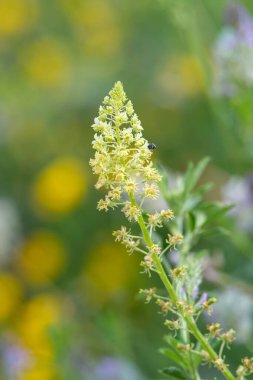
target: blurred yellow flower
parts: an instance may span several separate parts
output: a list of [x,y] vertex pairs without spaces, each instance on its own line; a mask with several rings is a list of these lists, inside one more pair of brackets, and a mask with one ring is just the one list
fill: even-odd
[[35,41],[26,47],[21,53],[21,61],[24,67],[25,72],[28,78],[35,82],[39,86],[47,88],[52,88],[66,85],[70,77],[70,67],[69,56],[66,51],[66,47],[56,40],[48,38],[44,38]]
[[41,362],[37,363],[31,368],[25,371],[20,374],[19,380],[58,380],[60,379],[57,373],[56,369],[52,364],[48,364],[40,363]]
[[95,248],[88,263],[85,267],[83,274],[86,285],[89,291],[87,293],[89,300],[95,304],[108,301],[118,294],[122,289],[127,288],[127,284],[133,280],[133,276],[138,272],[138,265],[133,255],[132,258],[128,255],[123,247],[113,242],[107,241]]
[[61,240],[52,232],[40,230],[32,234],[29,239],[25,241],[19,252],[18,261],[18,266],[21,270],[26,281],[35,284],[42,284],[55,279],[61,273],[66,257],[65,249]]
[[173,97],[178,99],[188,97],[195,96],[199,94],[204,92],[205,88],[205,76],[202,68],[200,64],[197,59],[193,56],[189,55],[181,55],[173,57],[169,57],[165,62],[163,66],[160,70],[157,76],[157,83],[159,87],[159,91],[161,91],[163,96]]
[[0,0],[0,36],[7,37],[20,34],[20,32],[25,30],[32,25],[35,21],[37,17],[38,9],[37,10],[38,4],[36,0],[31,1],[27,0]]
[[102,57],[107,57],[119,52],[121,39],[121,31],[117,19],[117,15],[114,11],[113,5],[102,0],[95,0],[86,2],[81,0],[70,1],[66,0],[60,2],[67,15],[70,19],[80,41],[81,46],[83,46],[83,50],[85,54],[94,55]]
[[35,204],[39,209],[43,213],[54,215],[61,215],[69,212],[79,204],[83,198],[87,188],[86,171],[81,161],[75,158],[62,158],[54,161],[41,172],[36,179],[33,188],[33,197]]
[[22,345],[30,351],[41,360],[49,360],[52,358],[53,354],[49,333],[49,328],[55,326],[60,323],[62,312],[61,299],[54,295],[42,294],[32,299],[25,304],[23,306],[19,314],[17,321],[17,333]]
[[20,304],[22,296],[22,288],[21,284],[17,278],[10,274],[2,272],[0,272],[0,321],[4,321],[14,313]]

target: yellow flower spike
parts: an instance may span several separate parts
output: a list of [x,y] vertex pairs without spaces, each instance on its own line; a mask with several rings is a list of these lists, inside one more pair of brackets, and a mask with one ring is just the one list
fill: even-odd
[[33,187],[32,192],[34,203],[38,210],[43,214],[54,216],[61,216],[71,211],[82,201],[87,189],[87,177],[85,168],[81,160],[74,158],[61,158],[54,161],[41,171],[35,181]]
[[4,321],[13,315],[17,309],[21,302],[22,296],[23,291],[22,286],[18,279],[12,275],[5,272],[0,272],[0,321]]
[[[90,159],[90,164],[94,173],[98,175],[97,189],[104,186],[108,191],[107,197],[98,204],[99,210],[103,209],[106,211],[111,207],[113,208],[117,206],[115,199],[111,199],[111,189],[116,187],[120,193],[125,192],[133,196],[140,191],[142,179],[148,177],[147,181],[154,181],[146,185],[144,190],[147,197],[151,196],[156,198],[160,192],[156,183],[162,179],[151,161],[152,149],[149,149],[149,143],[142,135],[143,128],[140,121],[134,111],[132,103],[127,97],[125,93],[121,82],[116,82],[109,95],[104,98],[103,104],[99,109],[99,115],[95,118],[92,127],[95,132],[94,139],[92,143],[95,153],[94,158]],[[125,206],[122,210],[129,220],[137,220],[140,215],[140,209],[130,202],[126,202]],[[108,141],[108,133],[111,137]]]
[[54,233],[44,230],[40,230],[32,234],[24,243],[19,252],[19,256],[17,260],[17,265],[23,274],[26,281],[30,283],[40,285],[51,281],[57,278],[58,275],[62,272],[66,256],[66,252],[62,242]]

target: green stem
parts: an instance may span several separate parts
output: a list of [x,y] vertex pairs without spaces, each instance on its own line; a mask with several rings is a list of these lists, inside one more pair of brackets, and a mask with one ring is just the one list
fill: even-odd
[[[182,338],[184,339],[185,343],[190,345],[191,348],[191,340],[190,335],[187,324],[184,318],[182,316],[182,334],[183,334]],[[190,370],[193,376],[193,379],[196,380],[198,379],[198,372],[195,366],[193,361],[191,349],[190,350],[188,353],[189,360],[189,364]]]
[[[209,355],[211,360],[215,361],[220,358],[210,345],[199,329],[194,319],[190,316],[183,316],[184,319],[188,327],[192,334],[196,339],[196,340],[200,342],[203,348]],[[177,294],[172,285],[168,277],[158,256],[154,253],[153,259],[159,276],[174,303],[177,304],[179,300]],[[153,242],[149,235],[148,231],[143,218],[142,213],[138,218],[138,222],[143,235],[145,241],[148,248],[152,248]],[[237,380],[233,375],[228,368],[229,367],[224,363],[224,369],[222,373],[227,380]],[[129,198],[131,202],[135,207],[139,207],[137,202],[133,195],[134,194],[129,194]]]

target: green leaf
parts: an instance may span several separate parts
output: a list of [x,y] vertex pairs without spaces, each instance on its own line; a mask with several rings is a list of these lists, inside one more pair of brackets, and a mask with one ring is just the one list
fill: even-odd
[[201,200],[201,196],[197,196],[196,195],[192,196],[188,196],[184,203],[183,207],[184,211],[188,211],[193,209],[197,207],[196,206],[200,203],[202,199]]
[[164,339],[170,346],[175,347],[177,347],[178,343],[183,343],[183,340],[182,342],[179,338],[179,340],[174,337],[170,335],[166,335],[165,337],[164,335]]
[[207,216],[206,221],[203,226],[207,226],[211,223],[221,218],[227,214],[227,212],[233,207],[230,205],[225,205],[225,206],[217,202],[215,203],[207,203],[203,205],[202,209],[206,214]]
[[181,354],[172,349],[174,348],[162,348],[158,351],[162,354],[168,357],[177,364],[179,364],[181,367],[186,368],[185,363],[186,365],[184,358],[180,355]]
[[198,229],[201,227],[206,223],[207,217],[204,212],[199,211],[195,213],[196,223],[195,228],[199,228]]
[[167,376],[172,379],[175,379],[188,380],[188,378],[185,373],[181,370],[175,367],[167,367],[169,368],[165,368],[159,371],[162,374]]
[[207,183],[206,183],[200,186],[196,189],[195,194],[199,195],[203,195],[213,189],[214,185],[213,183],[209,182]]
[[184,182],[185,186],[184,192],[185,196],[191,192],[195,186],[204,170],[211,158],[207,157],[203,159],[194,167],[192,163],[190,165],[189,163],[188,169],[184,178]]
[[192,232],[194,231],[196,224],[196,218],[193,212],[189,212],[187,219],[187,223],[188,229]]

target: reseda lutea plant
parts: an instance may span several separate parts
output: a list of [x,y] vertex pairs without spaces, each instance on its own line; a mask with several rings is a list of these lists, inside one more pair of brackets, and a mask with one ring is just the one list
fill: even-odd
[[[164,254],[172,248],[181,243],[183,238],[181,234],[168,234],[163,246],[157,244],[153,236],[153,231],[174,219],[173,211],[169,209],[149,214],[144,211],[145,200],[149,198],[156,200],[159,195],[159,183],[162,178],[150,159],[153,151],[149,149],[148,142],[142,135],[142,127],[138,117],[134,112],[132,103],[126,96],[121,83],[117,82],[109,93],[104,99],[103,104],[99,109],[99,115],[92,126],[95,132],[94,140],[92,144],[95,151],[95,157],[89,161],[94,173],[98,176],[97,189],[104,187],[107,191],[105,197],[98,202],[98,209],[107,211],[119,207],[129,221],[138,224],[140,229],[140,235],[132,235],[130,228],[123,226],[117,231],[113,232],[116,241],[123,243],[129,253],[140,252],[143,256],[141,263],[142,270],[150,276],[154,272],[159,276],[166,292],[161,295],[156,288],[140,290],[146,297],[146,301],[155,300],[165,317],[165,324],[171,332],[171,338],[170,343],[174,362],[177,367],[169,367],[164,373],[168,374],[170,378],[178,378],[190,380],[200,379],[199,370],[200,363],[212,365],[223,374],[224,378],[231,380],[242,380],[253,372],[253,358],[244,358],[235,375],[231,373],[225,361],[223,351],[234,339],[234,330],[222,332],[219,323],[214,323],[208,326],[206,333],[201,332],[197,324],[199,316],[205,311],[210,312],[211,305],[217,301],[213,298],[203,300],[187,296],[192,293],[191,273],[191,263],[177,266],[172,269],[164,260]],[[213,347],[219,345],[218,353]]]

